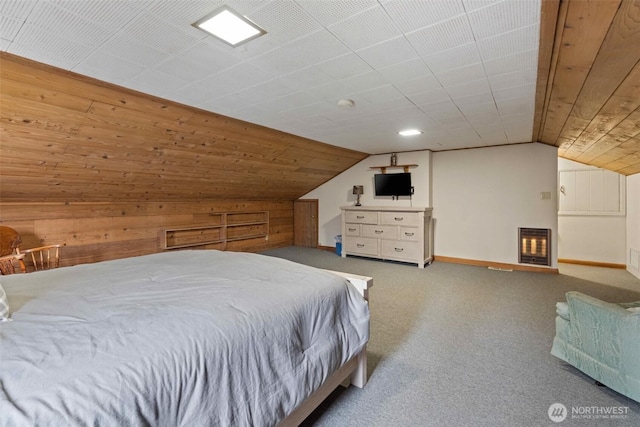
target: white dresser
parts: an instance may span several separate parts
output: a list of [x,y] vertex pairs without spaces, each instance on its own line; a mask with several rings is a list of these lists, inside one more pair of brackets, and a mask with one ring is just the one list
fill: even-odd
[[431,232],[432,216],[432,208],[418,207],[344,206],[342,210],[342,257],[349,255],[355,255],[417,264],[420,269],[433,260],[433,249]]

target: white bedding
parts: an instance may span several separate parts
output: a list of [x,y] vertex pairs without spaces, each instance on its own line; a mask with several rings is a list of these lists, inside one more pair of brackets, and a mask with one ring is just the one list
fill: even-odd
[[202,426],[273,426],[287,415],[341,365],[358,353],[367,343],[369,314],[365,300],[348,282],[330,273],[277,258],[254,254],[196,250],[173,252],[1,277],[11,308],[13,321],[0,323],[0,425],[77,425],[126,426],[153,425]]

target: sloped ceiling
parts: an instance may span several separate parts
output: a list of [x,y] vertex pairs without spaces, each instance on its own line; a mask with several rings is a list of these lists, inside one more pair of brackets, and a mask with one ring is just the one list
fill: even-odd
[[565,158],[611,170],[626,175],[640,173],[640,1],[573,1],[545,2],[543,8],[536,116],[533,139],[559,147],[559,155]]
[[[224,2],[266,29],[268,34],[238,48],[227,47],[190,25],[223,4],[223,0],[133,1],[16,0],[0,2],[0,50],[198,109],[188,112],[153,98],[152,112],[180,111],[172,124],[199,123],[190,135],[211,132],[207,120],[236,129],[231,145],[221,150],[222,138],[215,139],[217,146],[197,144],[177,130],[159,146],[155,139],[127,141],[115,134],[90,134],[84,118],[65,136],[46,134],[55,130],[46,124],[49,118],[34,106],[28,113],[39,120],[13,115],[8,99],[28,93],[33,102],[42,102],[43,93],[30,93],[37,84],[14,74],[10,82],[2,78],[2,198],[6,201],[8,182],[23,183],[13,200],[39,195],[59,200],[71,197],[59,188],[75,184],[77,200],[118,198],[205,197],[296,198],[370,154],[427,149],[436,151],[539,141],[559,147],[559,155],[626,174],[640,173],[638,66],[640,58],[640,5],[638,1],[442,0],[232,0]],[[20,164],[23,133],[51,136],[51,144],[29,145],[29,160],[39,162],[37,177]],[[179,171],[160,167],[157,158],[170,151],[170,144],[179,144]],[[111,114],[106,99],[91,99],[95,102],[89,112]],[[413,138],[401,138],[396,131],[413,126],[425,132]],[[137,149],[156,155],[152,170],[148,162],[136,162]],[[339,99],[353,99],[354,108],[338,107]],[[61,95],[56,87],[45,89],[49,100]],[[265,127],[286,133],[265,137]],[[98,192],[86,182],[103,183]],[[117,172],[121,175],[99,175],[106,170]],[[193,159],[207,168],[193,168]],[[61,144],[71,136],[73,146]],[[201,110],[215,113],[206,119]],[[256,124],[245,125],[228,117]]]
[[[531,142],[533,123],[541,1],[432,0],[177,0],[120,1],[24,0],[3,2],[0,11],[3,21],[2,49],[27,58],[174,101],[326,143],[372,154],[420,149],[450,149]],[[233,49],[191,25],[225,3],[266,29],[267,35]],[[413,126],[425,131],[420,137],[407,139],[399,136],[396,131]],[[339,99],[352,99],[356,107],[338,108]]]

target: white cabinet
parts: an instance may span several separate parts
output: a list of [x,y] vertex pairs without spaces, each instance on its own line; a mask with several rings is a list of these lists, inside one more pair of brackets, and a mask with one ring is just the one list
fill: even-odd
[[417,264],[420,269],[433,260],[432,237],[431,229],[432,221],[432,208],[418,207],[404,207],[400,208],[390,207],[346,206],[342,208],[342,257],[349,255],[355,255]]

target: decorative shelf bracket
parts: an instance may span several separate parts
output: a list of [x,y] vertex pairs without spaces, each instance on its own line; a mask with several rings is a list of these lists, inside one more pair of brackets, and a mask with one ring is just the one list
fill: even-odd
[[371,166],[370,169],[380,169],[382,174],[385,174],[387,169],[392,168],[402,168],[406,174],[407,173],[409,172],[410,168],[414,167],[418,167],[418,165],[416,164],[407,164],[405,165],[399,165],[379,166]]

